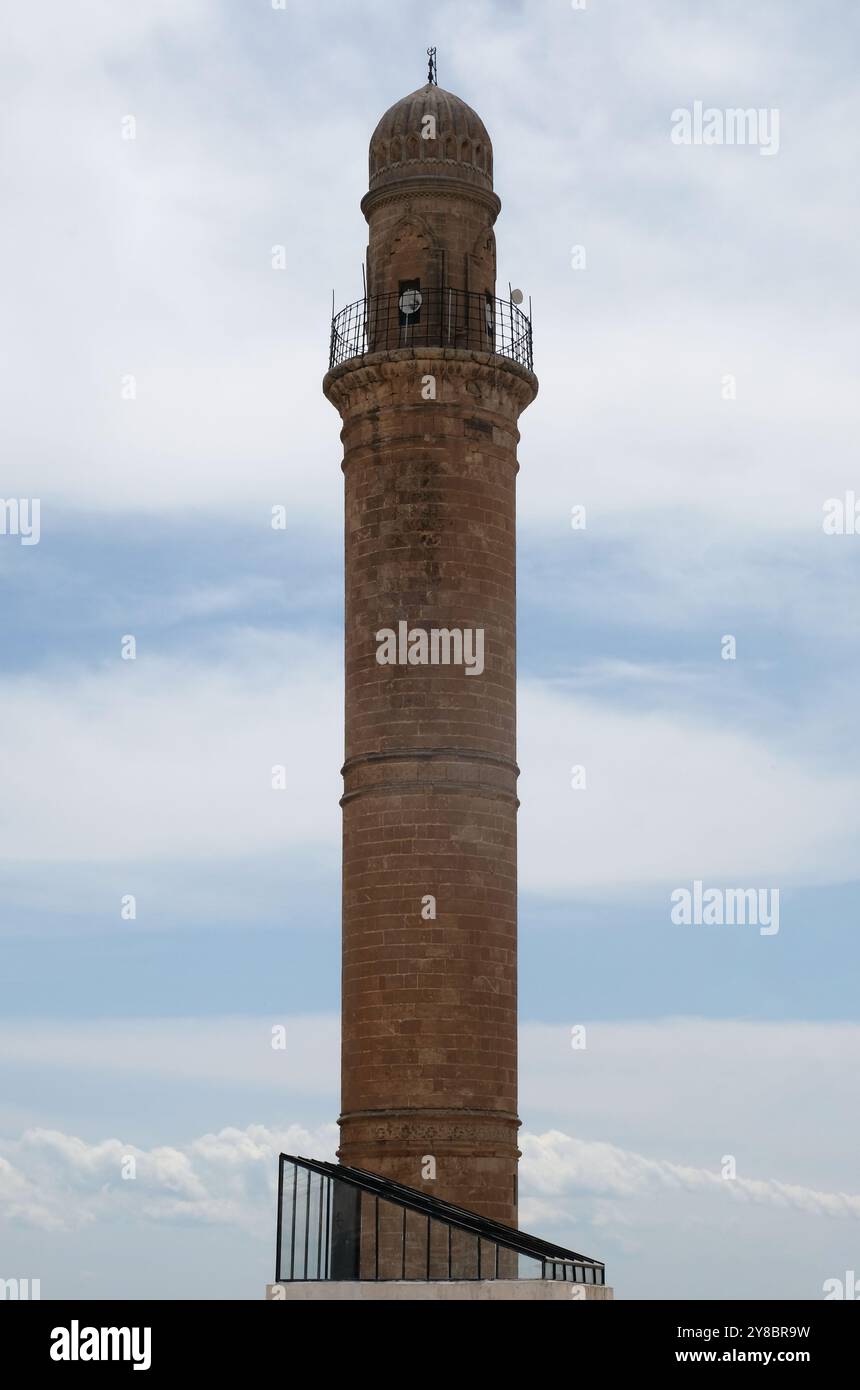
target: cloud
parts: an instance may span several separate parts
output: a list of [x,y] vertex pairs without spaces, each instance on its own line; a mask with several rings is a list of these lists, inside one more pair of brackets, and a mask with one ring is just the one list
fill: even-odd
[[228,1128],[193,1140],[184,1147],[158,1146],[145,1150],[112,1138],[91,1145],[74,1136],[39,1128],[28,1129],[16,1142],[2,1145],[13,1157],[0,1156],[0,1219],[48,1230],[74,1230],[93,1222],[142,1220],[146,1222],[237,1226],[265,1239],[272,1231],[279,1151],[333,1159],[338,1129],[332,1124],[312,1132],[295,1123],[277,1132],[255,1124],[243,1130]]
[[[621,1297],[717,1297],[729,1278],[738,1297],[821,1297],[822,1281],[852,1266],[860,1204],[852,1160],[857,1138],[853,1113],[845,1110],[845,1079],[860,1065],[860,1027],[855,1024],[759,1024],[735,1020],[666,1019],[653,1022],[589,1023],[586,1050],[571,1050],[569,1024],[521,1027],[521,1226],[605,1261]],[[45,1022],[39,1027],[7,1023],[0,1028],[0,1055],[11,1058],[29,1094],[93,1092],[85,1131],[78,1124],[85,1100],[64,1123],[7,1124],[0,1145],[0,1213],[5,1249],[15,1249],[19,1269],[52,1269],[51,1297],[80,1293],[80,1267],[111,1269],[119,1249],[160,1250],[123,1296],[187,1297],[189,1278],[200,1296],[255,1297],[268,1274],[275,1205],[276,1154],[280,1151],[331,1159],[336,1145],[336,1125],[302,1121],[301,1116],[337,1113],[338,1019],[332,1016],[287,1019],[286,1069],[265,1059],[270,1020],[216,1018],[196,1022],[160,1019]],[[167,1250],[185,1274],[166,1285],[161,1267]],[[209,1105],[188,1127],[189,1088]],[[223,1125],[225,1111],[246,1115],[250,1105],[257,1122]],[[158,1095],[144,1117],[126,1095]],[[720,1177],[726,1154],[736,1158],[736,1179]],[[40,1116],[57,1110],[57,1099],[37,1105]],[[135,1179],[121,1177],[128,1158],[135,1159]]]
[[822,1191],[769,1178],[723,1177],[721,1172],[647,1157],[609,1144],[579,1140],[554,1130],[540,1135],[523,1134],[519,1142],[523,1155],[521,1171],[524,1191],[528,1197],[563,1199],[567,1196],[596,1196],[623,1199],[659,1194],[666,1189],[681,1189],[690,1194],[722,1194],[727,1198],[783,1208],[790,1207],[817,1216],[860,1218],[860,1194]]
[[[676,1017],[650,1020],[589,1020],[587,995],[571,981],[571,1018],[557,1024],[529,1023],[519,1029],[522,1114],[529,1130],[560,1130],[584,1140],[605,1142],[649,1157],[719,1173],[723,1155],[735,1155],[739,1176],[766,1175],[813,1190],[851,1188],[855,1176],[847,1156],[856,1148],[855,1126],[845,1110],[846,1079],[860,1066],[860,1025],[853,1022],[760,1022],[749,1019]],[[571,1027],[585,1025],[585,1048],[572,1048]]]
[[[342,718],[339,668],[333,647],[308,639],[238,633],[220,652],[204,652],[199,646],[186,657],[161,658],[140,641],[135,662],[119,658],[107,665],[67,673],[61,689],[50,676],[19,677],[0,686],[0,713],[17,730],[16,749],[4,786],[3,855],[5,859],[101,862],[256,855],[290,843],[296,851],[335,840],[338,833],[339,764]],[[285,790],[272,789],[272,768],[285,768]]]
[[[0,1156],[0,1218],[45,1229],[75,1229],[94,1221],[141,1220],[149,1222],[238,1225],[264,1238],[270,1234],[273,1218],[272,1203],[277,1183],[277,1155],[284,1151],[333,1161],[337,1144],[337,1127],[331,1124],[312,1131],[295,1123],[276,1132],[260,1124],[205,1134],[183,1146],[158,1146],[145,1150],[112,1138],[91,1145],[74,1136],[39,1128],[27,1130],[18,1141],[3,1143],[6,1154]],[[563,1207],[568,1199],[605,1204],[608,1197],[618,1205],[670,1191],[685,1193],[692,1201],[702,1197],[799,1211],[813,1216],[860,1219],[860,1195],[819,1190],[770,1178],[722,1178],[719,1172],[651,1158],[604,1143],[580,1140],[556,1131],[522,1135],[521,1187],[525,1212],[558,1222],[571,1219]],[[698,1208],[712,1223],[720,1220],[718,1206]]]
[[[148,1076],[184,1085],[196,1081],[218,1082],[222,1086],[270,1088],[288,1093],[317,1095],[335,1087],[339,1061],[339,1021],[331,1015],[292,1016],[288,1018],[218,1017],[186,1018],[100,1018],[59,1022],[29,1019],[0,1026],[0,1055],[13,1058],[17,1068],[45,1067],[123,1077]],[[284,1027],[284,1047],[272,1045],[281,1036],[272,1029]]]
[[[521,683],[519,701],[520,882],[532,892],[553,895],[642,884],[687,885],[693,878],[715,878],[729,886],[769,886],[852,877],[853,849],[860,832],[860,784],[852,772],[829,772],[786,749],[771,747],[766,739],[688,711],[649,711],[564,693],[532,679]],[[586,789],[572,790],[571,767],[585,767]]]
[[[460,36],[441,78],[482,111],[495,138],[497,180],[504,207],[499,225],[500,285],[515,279],[534,297],[541,395],[524,420],[520,516],[542,530],[562,526],[572,501],[587,501],[608,525],[648,525],[655,512],[680,509],[693,529],[704,512],[729,520],[755,548],[764,532],[815,528],[824,498],[852,483],[854,433],[851,308],[843,290],[853,273],[851,193],[841,173],[857,152],[856,97],[847,53],[808,17],[769,3],[701,16],[670,2],[614,14],[544,4],[522,9],[439,0],[438,23]],[[182,0],[131,9],[92,4],[85,25],[60,0],[15,15],[10,38],[12,119],[4,129],[4,166],[14,194],[1,232],[4,261],[17,267],[10,311],[19,324],[5,374],[8,487],[75,510],[161,514],[191,509],[233,517],[261,501],[285,500],[325,525],[339,515],[338,421],[319,391],[325,367],[330,286],[344,303],[358,296],[366,229],[357,206],[366,181],[366,143],[382,109],[424,75],[418,52],[412,77],[402,63],[413,42],[409,12],[328,0],[312,8],[253,6],[238,24],[230,6]],[[774,160],[737,147],[680,150],[669,142],[670,111],[694,100],[784,108],[782,149]],[[724,372],[738,376],[738,401],[720,399]],[[587,247],[588,269],[570,269],[571,243]],[[120,121],[130,112],[139,124],[135,141],[120,139]],[[138,381],[135,402],[120,399],[120,382],[129,373]],[[271,248],[286,246],[287,270],[271,270]]]
[[[342,724],[339,648],[323,641],[242,631],[186,657],[161,656],[140,645],[137,659],[67,672],[61,687],[52,673],[12,678],[0,683],[0,723],[17,731],[5,770],[2,857],[8,864],[47,863],[131,864],[149,861],[232,859],[279,854],[335,856],[339,837],[339,758]],[[860,789],[853,773],[832,771],[754,733],[727,729],[701,714],[656,712],[617,705],[527,679],[520,688],[520,872],[523,888],[547,896],[620,890],[643,884],[679,885],[711,876],[732,886],[773,886],[850,878],[854,871]],[[586,767],[587,790],[571,790],[571,766]],[[286,790],[272,789],[272,768],[285,767]]]
[[[845,1156],[854,1150],[844,1110],[845,1075],[860,1067],[860,1025],[854,1023],[760,1022],[738,1019],[665,1018],[647,1021],[592,1019],[582,1012],[583,996],[571,983],[571,1018],[552,1023],[525,1021],[520,1024],[520,1109],[528,1132],[562,1131],[582,1140],[718,1173],[723,1154],[735,1154],[740,1175],[768,1174],[810,1190],[843,1188],[854,1176]],[[59,1076],[63,1092],[75,1089],[74,1077],[88,1077],[102,1099],[88,1124],[87,1143],[94,1143],[100,1114],[118,1111],[131,1118],[123,1098],[129,1086],[142,1095],[141,1080],[154,1081],[166,1116],[192,1091],[209,1096],[205,1116],[219,1117],[224,1099],[247,1106],[249,1096],[260,1114],[282,1113],[282,1107],[335,1113],[340,1065],[340,1019],[334,1012],[281,1017],[130,1018],[10,1020],[0,1025],[0,1056],[9,1059],[29,1095],[38,1095],[47,1076],[53,1093]],[[585,1048],[571,1048],[572,1024],[585,1025]],[[272,1023],[285,1027],[285,1049],[272,1048]]]

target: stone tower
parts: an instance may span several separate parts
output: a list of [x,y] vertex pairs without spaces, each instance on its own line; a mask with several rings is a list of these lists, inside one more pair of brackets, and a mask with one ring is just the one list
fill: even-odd
[[463,101],[431,83],[398,102],[382,117],[371,139],[369,190],[361,202],[369,228],[365,298],[335,316],[325,394],[342,416],[345,478],[346,678],[343,844],[342,1087],[340,1159],[507,1224],[517,1225],[517,1015],[515,491],[519,414],[535,397],[530,322],[517,306],[520,295],[496,298],[494,225],[501,206],[492,186],[492,145],[481,119]]

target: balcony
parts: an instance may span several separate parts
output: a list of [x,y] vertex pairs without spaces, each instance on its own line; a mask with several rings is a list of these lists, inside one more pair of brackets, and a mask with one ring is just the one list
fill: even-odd
[[549,1280],[588,1285],[605,1285],[604,1264],[449,1204],[411,1188],[355,1168],[280,1154],[275,1284],[303,1281],[374,1281]]
[[367,297],[347,306],[333,317],[331,327],[329,370],[372,353],[427,347],[483,352],[508,358],[531,372],[533,368],[532,333],[531,319],[510,299],[505,300],[485,294],[448,288],[432,289],[409,288],[399,292]]

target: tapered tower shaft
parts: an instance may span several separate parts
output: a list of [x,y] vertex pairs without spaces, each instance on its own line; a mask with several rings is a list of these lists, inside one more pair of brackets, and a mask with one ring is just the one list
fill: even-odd
[[519,414],[535,396],[530,323],[511,301],[496,299],[494,222],[500,205],[492,189],[492,151],[486,131],[473,110],[430,83],[386,112],[370,143],[370,190],[361,203],[369,225],[366,298],[332,323],[332,365],[323,388],[343,418],[346,588],[346,737],[343,805],[342,1160],[499,1220],[516,1225],[517,1117],[516,655],[515,492]]

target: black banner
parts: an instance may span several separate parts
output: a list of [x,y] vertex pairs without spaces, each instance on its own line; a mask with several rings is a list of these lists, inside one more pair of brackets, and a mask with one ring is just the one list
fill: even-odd
[[[128,1373],[155,1378],[184,1371],[215,1376],[273,1374],[291,1382],[314,1348],[320,1356],[317,1374],[330,1372],[332,1337],[340,1372],[351,1367],[404,1372],[403,1351],[422,1344],[421,1369],[454,1350],[435,1309],[429,1326],[427,1299],[411,1304],[404,1290],[398,1300],[301,1300],[293,1288],[288,1300],[250,1302],[6,1302],[0,1305],[0,1326],[6,1367],[15,1362],[24,1370],[60,1376]],[[798,1366],[821,1376],[852,1364],[858,1328],[856,1309],[836,1302],[577,1302],[534,1313],[519,1304],[512,1327],[509,1311],[499,1324],[491,1308],[474,1320],[475,1299],[469,1299],[470,1321],[460,1324],[456,1301],[444,1301],[456,1338],[458,1371],[509,1356],[519,1329],[530,1334],[529,1357],[563,1354],[573,1381],[586,1371],[610,1376],[619,1370],[646,1374],[676,1369]],[[351,1345],[349,1367],[342,1365],[342,1354]],[[344,1331],[356,1340],[344,1344]]]

